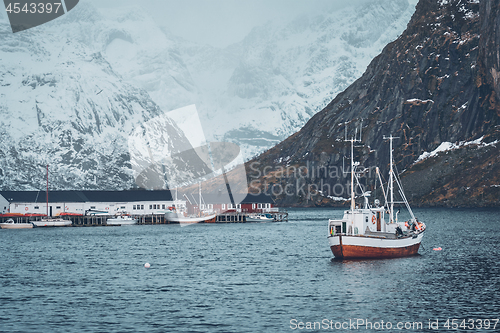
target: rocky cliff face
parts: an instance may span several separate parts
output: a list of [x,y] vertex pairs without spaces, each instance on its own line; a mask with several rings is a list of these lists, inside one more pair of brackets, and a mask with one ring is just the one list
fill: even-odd
[[[373,190],[375,182],[374,166],[380,166],[384,175],[388,168],[389,148],[382,136],[391,134],[399,138],[394,142],[396,163],[406,189],[414,203],[424,205],[483,205],[500,204],[498,169],[498,146],[495,142],[500,136],[499,120],[500,112],[498,85],[500,12],[496,1],[421,0],[405,32],[395,41],[387,45],[379,56],[373,60],[362,77],[355,82],[308,122],[301,130],[274,148],[247,164],[251,186],[256,190],[274,192],[281,204],[298,204],[321,205],[340,201],[348,196],[347,177],[342,171],[345,165],[342,156],[349,156],[344,137],[362,136],[363,148],[356,148],[355,157],[368,170],[361,180],[363,186]],[[424,154],[442,146],[442,142],[449,142],[448,149],[439,149],[433,154]],[[467,192],[473,201],[465,201],[456,194]],[[450,153],[454,158],[441,159]]]

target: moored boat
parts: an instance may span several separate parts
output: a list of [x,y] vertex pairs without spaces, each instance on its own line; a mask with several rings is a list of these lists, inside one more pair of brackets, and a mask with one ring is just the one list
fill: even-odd
[[270,222],[274,221],[273,217],[269,214],[253,214],[246,216],[246,221],[249,222]]
[[39,221],[31,221],[35,227],[64,227],[73,225],[71,220],[67,220],[60,218],[43,218]]
[[131,217],[129,216],[119,215],[112,218],[108,218],[106,221],[106,225],[112,225],[116,226],[127,225],[133,225],[137,224],[138,220]]
[[33,228],[33,224],[31,223],[17,222],[12,219],[9,219],[4,222],[0,223],[0,228],[3,229],[28,229]]
[[[380,206],[379,201],[375,200],[373,207],[369,202],[370,192],[363,192],[364,204],[363,208],[356,208],[354,192],[354,180],[357,176],[356,168],[360,163],[354,163],[353,156],[353,143],[358,140],[351,139],[351,166],[351,208],[345,212],[341,220],[329,219],[329,245],[334,256],[341,259],[358,258],[390,258],[410,256],[417,254],[426,228],[425,224],[418,221],[411,210],[398,178],[394,175],[392,152],[392,142],[394,138],[392,135],[388,138],[390,142],[390,161],[389,180],[387,192],[382,188],[385,200],[385,206]],[[394,203],[404,203],[411,217],[408,221],[398,222],[398,212],[394,212]],[[394,182],[398,185],[402,201],[394,202]],[[381,179],[378,167],[376,173]]]
[[165,213],[165,218],[168,222],[173,223],[178,223],[182,225],[185,225],[199,223],[214,223],[216,220],[216,213],[210,214],[201,214],[201,216],[195,215],[188,215],[174,210],[169,212]]

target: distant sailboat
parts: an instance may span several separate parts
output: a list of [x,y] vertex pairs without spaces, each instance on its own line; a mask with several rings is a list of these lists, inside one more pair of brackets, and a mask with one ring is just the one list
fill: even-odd
[[31,221],[35,227],[56,227],[71,226],[73,222],[69,220],[65,220],[59,217],[60,218],[55,218],[49,217],[49,192],[48,188],[49,180],[48,176],[49,174],[49,167],[47,164],[46,169],[46,218],[43,218],[39,221]]
[[[199,184],[199,193],[198,214],[187,215],[187,212],[177,211],[177,209],[175,208],[166,212],[165,215],[165,219],[171,223],[178,223],[182,226],[187,225],[199,223],[212,223],[216,222],[216,213],[207,211],[202,211],[201,206],[202,208],[202,204],[201,184]],[[177,193],[176,196],[177,199]]]

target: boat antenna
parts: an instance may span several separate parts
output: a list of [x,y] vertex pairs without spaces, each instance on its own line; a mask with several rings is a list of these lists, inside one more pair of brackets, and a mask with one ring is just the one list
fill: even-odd
[[362,120],[361,118],[360,129],[360,134],[359,139],[361,142],[362,138]]

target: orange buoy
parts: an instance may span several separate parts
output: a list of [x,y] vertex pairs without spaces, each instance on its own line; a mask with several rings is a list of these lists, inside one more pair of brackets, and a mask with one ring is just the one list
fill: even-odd
[[440,251],[443,249],[440,247],[436,247],[438,248],[433,248],[434,251]]

